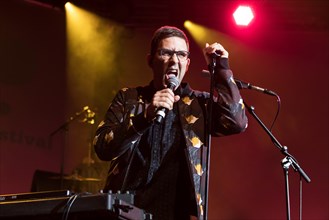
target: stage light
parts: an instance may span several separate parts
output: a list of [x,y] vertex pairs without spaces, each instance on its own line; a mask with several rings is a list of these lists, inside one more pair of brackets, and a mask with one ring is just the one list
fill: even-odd
[[254,17],[253,11],[252,11],[251,7],[247,6],[239,6],[235,11],[233,14],[234,19],[237,25],[246,26],[248,26],[253,19]]
[[[195,39],[198,41],[200,39],[205,39],[208,33],[205,28],[205,27],[192,22],[193,21],[187,20],[184,23],[184,27],[189,31],[194,38]],[[205,42],[201,43],[204,44],[204,43]]]
[[201,50],[205,47],[206,43],[210,43],[219,42],[224,45],[226,45],[229,47],[234,47],[238,45],[239,43],[235,41],[232,37],[224,33],[214,29],[208,27],[198,23],[193,22],[193,21],[188,20],[184,22],[184,26],[189,33],[193,39],[197,44]]
[[[105,79],[110,81],[111,86],[117,86],[116,81],[118,77],[117,70],[121,68],[117,61],[120,50],[119,45],[123,42],[122,37],[127,29],[123,26],[86,9],[72,3],[66,5],[66,41],[67,54],[66,52],[67,95],[71,106],[75,106],[79,104],[94,100],[100,90],[97,86],[99,85],[99,79]],[[91,116],[88,116],[89,123],[92,123]]]
[[73,12],[74,11],[74,7],[72,3],[68,2],[64,5],[66,10]]

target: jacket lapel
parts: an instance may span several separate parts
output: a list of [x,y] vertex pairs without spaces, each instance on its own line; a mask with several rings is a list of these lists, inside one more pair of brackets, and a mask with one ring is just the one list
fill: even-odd
[[204,132],[205,124],[204,114],[198,99],[194,96],[185,96],[180,99],[178,103],[181,123],[187,147],[187,155],[189,163],[191,177],[193,180],[195,190],[195,194],[200,215],[204,214],[203,213],[203,206],[204,198],[203,193],[202,184],[201,184],[204,180],[206,172],[205,167],[202,166],[203,163],[202,158],[205,146],[204,145],[205,136]]

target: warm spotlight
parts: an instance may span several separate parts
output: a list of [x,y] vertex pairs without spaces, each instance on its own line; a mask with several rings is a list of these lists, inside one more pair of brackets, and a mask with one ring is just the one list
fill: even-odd
[[[184,22],[184,26],[190,34],[201,50],[203,49],[206,43],[209,43],[220,42],[225,45],[229,45],[233,40],[227,35],[217,30],[212,29],[206,26],[188,20]],[[234,45],[238,45],[235,42]]]
[[253,12],[251,8],[252,7],[246,6],[239,6],[235,11],[233,14],[233,16],[237,25],[246,26],[248,26],[251,21],[253,20],[254,16]]
[[[95,13],[78,6],[74,3],[65,5],[66,21],[66,37],[67,41],[66,45],[67,51],[66,55],[67,61],[66,60],[67,86],[68,96],[72,105],[77,105],[80,103],[92,102],[97,95],[96,91],[99,91],[98,85],[99,79],[106,79],[115,82],[114,78],[118,77],[117,73],[120,66],[117,61],[118,54],[120,51],[119,42],[122,42],[122,38],[125,28],[118,24],[102,17]],[[112,86],[118,86],[113,83]]]
[[184,25],[186,28],[190,28],[194,25],[193,24],[190,20],[186,20],[184,23]]
[[67,2],[65,5],[65,9],[72,12],[74,9],[73,5],[71,4],[73,3]]
[[184,26],[190,33],[197,42],[203,46],[206,43],[202,41],[205,39],[208,33],[205,27],[188,20],[187,19],[184,23]]

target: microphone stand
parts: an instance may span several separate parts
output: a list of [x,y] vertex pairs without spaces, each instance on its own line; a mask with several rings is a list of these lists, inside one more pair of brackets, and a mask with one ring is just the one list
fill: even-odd
[[209,92],[210,96],[209,101],[207,104],[206,128],[206,141],[205,139],[206,152],[202,152],[202,167],[205,167],[207,172],[206,171],[206,176],[202,187],[202,183],[201,182],[201,187],[204,191],[205,202],[204,209],[204,220],[208,220],[208,204],[209,186],[210,164],[210,158],[211,142],[212,114],[213,100],[214,80],[215,68],[217,64],[217,55],[213,55],[211,64],[209,64],[210,82],[210,90]]
[[288,153],[288,147],[286,146],[282,146],[279,142],[274,136],[271,132],[264,124],[256,114],[254,110],[254,107],[252,106],[247,105],[245,101],[244,104],[249,113],[252,115],[265,131],[270,137],[275,146],[276,146],[285,157],[284,158],[281,162],[283,169],[285,177],[285,183],[286,203],[286,208],[287,220],[290,220],[290,207],[289,186],[289,178],[288,171],[290,167],[291,166],[292,166],[294,170],[300,174],[307,183],[311,182],[310,178],[307,175],[300,166],[292,155]]
[[63,189],[64,185],[64,169],[65,155],[65,151],[67,143],[68,135],[68,125],[73,121],[77,119],[80,115],[89,110],[89,106],[85,106],[82,111],[76,113],[75,115],[70,117],[66,122],[61,125],[56,129],[52,132],[51,132],[49,136],[50,138],[60,131],[65,131],[64,141],[64,145],[62,153],[60,169],[60,189]]

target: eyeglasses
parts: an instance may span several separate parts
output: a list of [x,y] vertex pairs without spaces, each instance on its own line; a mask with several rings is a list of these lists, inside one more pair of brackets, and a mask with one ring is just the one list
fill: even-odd
[[168,60],[174,56],[172,55],[176,54],[177,57],[180,62],[183,62],[187,60],[190,54],[190,52],[181,50],[182,51],[177,51],[166,49],[160,49],[159,48],[158,53],[163,60]]

